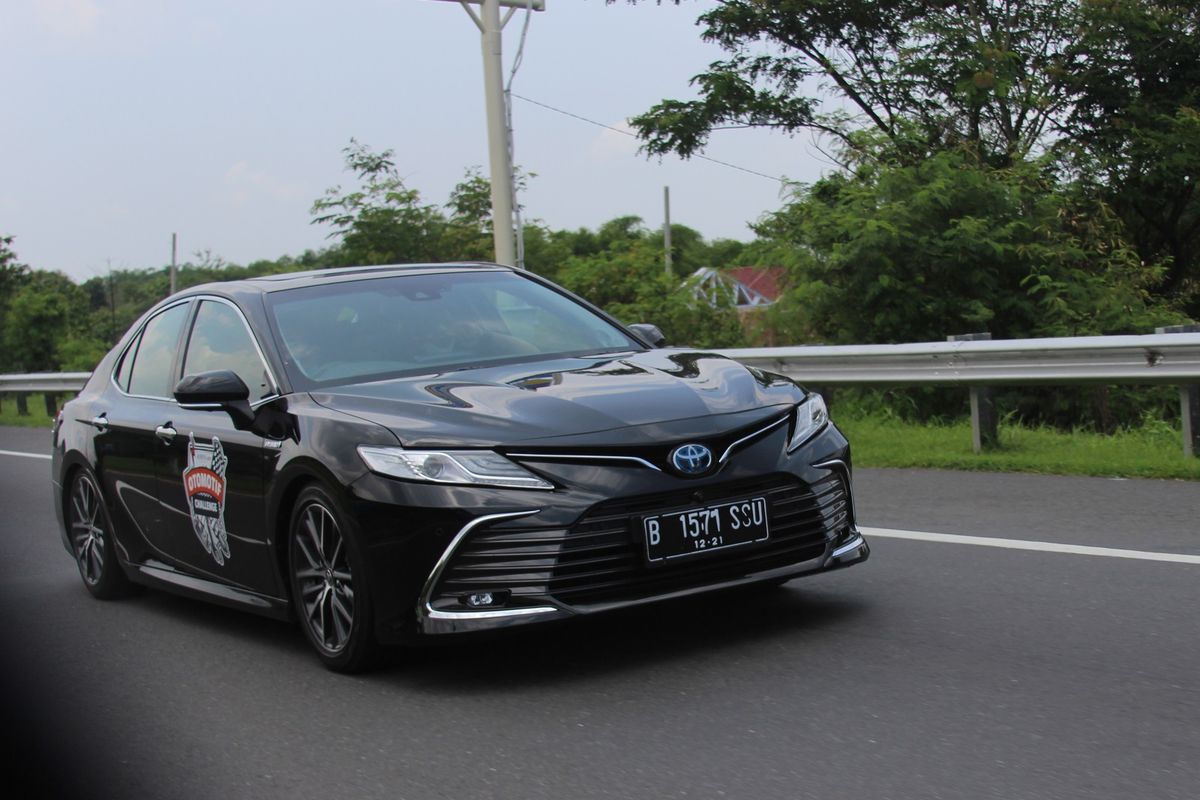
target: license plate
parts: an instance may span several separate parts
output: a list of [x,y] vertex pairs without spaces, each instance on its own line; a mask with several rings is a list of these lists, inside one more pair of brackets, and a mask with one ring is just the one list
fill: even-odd
[[758,497],[643,518],[647,557],[650,562],[659,562],[763,541],[769,538],[766,499]]

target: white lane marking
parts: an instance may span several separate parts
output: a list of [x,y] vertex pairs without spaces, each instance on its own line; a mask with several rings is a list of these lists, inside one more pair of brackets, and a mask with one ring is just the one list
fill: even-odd
[[45,454],[40,454],[5,450],[0,450],[0,455],[5,455],[41,459],[50,460],[53,456]]
[[959,544],[1022,550],[1060,553],[1200,565],[1200,555],[1176,554],[1046,542],[927,532],[865,527],[860,526],[859,530],[868,537],[892,538],[942,543]]

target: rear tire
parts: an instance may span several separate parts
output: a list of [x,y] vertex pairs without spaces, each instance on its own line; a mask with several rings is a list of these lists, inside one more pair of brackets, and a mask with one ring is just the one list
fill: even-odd
[[113,527],[96,479],[89,469],[80,469],[72,479],[67,502],[66,516],[69,540],[84,585],[93,596],[103,601],[131,595],[135,587],[129,580],[118,563],[113,538]]
[[373,629],[373,615],[365,565],[354,524],[329,491],[319,485],[311,485],[301,492],[293,509],[289,529],[289,578],[295,612],[306,636],[324,665],[334,671],[347,673],[362,670],[370,664],[377,650]]

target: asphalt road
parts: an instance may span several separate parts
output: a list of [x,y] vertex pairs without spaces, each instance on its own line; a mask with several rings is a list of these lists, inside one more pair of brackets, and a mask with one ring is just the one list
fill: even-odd
[[[772,590],[740,591],[496,640],[398,655],[369,676],[343,677],[323,671],[294,627],[154,592],[112,604],[90,600],[59,540],[50,505],[47,460],[0,454],[0,634],[3,638],[3,710],[10,762],[35,785],[25,796],[145,798],[788,798],[837,799],[1195,798],[1200,795],[1200,558],[1184,563],[876,537],[868,564]],[[1200,484],[861,469],[857,477],[859,518],[867,526],[1169,554],[1200,555]],[[0,429],[0,450],[47,453],[48,432]]]

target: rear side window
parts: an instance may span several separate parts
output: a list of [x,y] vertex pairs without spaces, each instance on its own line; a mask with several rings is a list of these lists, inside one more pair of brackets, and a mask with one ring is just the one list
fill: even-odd
[[227,304],[211,301],[203,301],[198,310],[186,352],[183,373],[188,375],[216,370],[233,370],[249,388],[251,400],[261,399],[274,393],[270,378],[248,330],[239,313]]
[[[133,362],[129,372],[128,394],[140,396],[170,399],[173,395],[174,380],[171,370],[180,331],[187,313],[188,304],[184,303],[167,309],[150,320],[145,327],[136,346],[136,351],[126,355],[126,361],[133,355]],[[121,373],[126,369],[124,362],[121,367]]]

